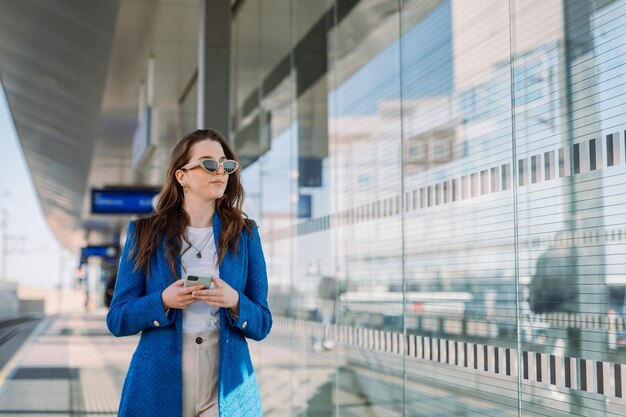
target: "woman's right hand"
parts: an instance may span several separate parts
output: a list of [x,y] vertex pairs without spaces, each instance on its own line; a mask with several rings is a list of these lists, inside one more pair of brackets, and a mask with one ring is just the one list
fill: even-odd
[[184,309],[191,304],[199,300],[192,298],[192,292],[203,289],[203,284],[194,285],[188,287],[184,287],[184,279],[179,279],[170,285],[162,292],[161,296],[164,308],[164,310],[171,308]]

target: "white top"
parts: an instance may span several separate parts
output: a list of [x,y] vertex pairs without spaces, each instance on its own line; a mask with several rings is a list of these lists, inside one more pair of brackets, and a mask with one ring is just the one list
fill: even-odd
[[[183,280],[189,275],[206,276],[214,276],[219,277],[219,269],[217,266],[217,257],[215,244],[212,227],[200,228],[188,226],[187,231],[187,235],[193,246],[184,253],[181,257]],[[219,311],[219,307],[210,306],[203,301],[198,301],[183,309],[183,333],[197,333],[219,328],[220,320]],[[189,246],[183,239],[183,247],[181,253]],[[197,253],[200,249],[201,258],[197,258]]]

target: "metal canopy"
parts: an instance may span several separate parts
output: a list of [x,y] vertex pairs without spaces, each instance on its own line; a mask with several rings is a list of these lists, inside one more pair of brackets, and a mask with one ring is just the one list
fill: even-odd
[[92,159],[94,136],[97,125],[118,8],[118,1],[44,0],[0,0],[0,74],[17,132],[21,142],[47,222],[63,245],[75,251],[79,243],[83,202]]

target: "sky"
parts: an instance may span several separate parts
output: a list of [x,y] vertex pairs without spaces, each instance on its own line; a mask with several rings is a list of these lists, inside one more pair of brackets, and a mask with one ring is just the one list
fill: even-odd
[[[0,226],[0,255],[5,248],[5,257],[0,256],[0,273],[6,270],[6,280],[34,287],[45,288],[55,288],[62,282],[62,287],[69,288],[77,262],[77,257],[62,247],[54,236],[46,222],[22,148],[14,126],[4,91],[0,82],[0,225],[6,220],[6,236],[2,235],[3,230]],[[6,267],[3,268],[2,262],[6,262]]]

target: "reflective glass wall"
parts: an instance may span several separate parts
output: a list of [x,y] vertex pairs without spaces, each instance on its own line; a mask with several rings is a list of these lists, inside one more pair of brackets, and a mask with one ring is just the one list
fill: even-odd
[[462,0],[246,0],[238,5],[232,25],[232,137],[245,166],[246,212],[259,222],[268,268],[274,328],[267,340],[250,346],[258,355],[257,367],[266,416],[626,416],[626,157],[626,1]]

